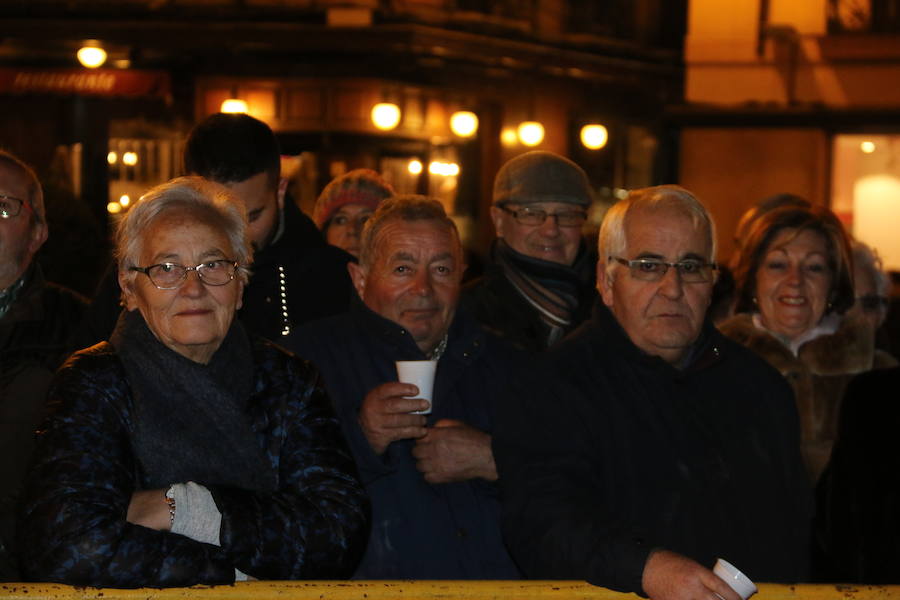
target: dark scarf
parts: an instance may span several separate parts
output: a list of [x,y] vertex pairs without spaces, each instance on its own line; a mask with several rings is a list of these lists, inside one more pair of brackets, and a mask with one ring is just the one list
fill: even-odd
[[172,483],[194,481],[203,485],[225,485],[260,491],[275,489],[275,474],[258,441],[246,409],[253,382],[253,365],[249,338],[242,327],[236,320],[208,365],[197,363],[169,349],[154,336],[138,311],[123,311],[110,340],[122,360],[133,395],[135,431],[132,443],[136,458],[143,471],[142,478],[149,488],[165,487]]
[[552,345],[571,328],[574,314],[577,310],[587,282],[590,278],[589,274],[585,277],[585,270],[590,268],[588,255],[583,244],[575,261],[571,267],[527,256],[514,250],[502,239],[497,239],[492,251],[492,259],[502,270],[505,276],[530,304],[536,308],[541,319],[550,329],[548,345]]

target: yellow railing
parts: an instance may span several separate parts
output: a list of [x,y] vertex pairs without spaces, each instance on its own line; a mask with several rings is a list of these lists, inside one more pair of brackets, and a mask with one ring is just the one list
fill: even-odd
[[[345,600],[634,600],[639,597],[632,594],[624,594],[576,581],[318,581],[264,582],[260,581],[224,586],[158,589],[148,588],[127,590],[77,587],[55,584],[35,584],[13,583],[0,584],[0,598],[11,600],[183,600]],[[869,600],[900,599],[900,586],[824,585],[791,585],[759,584],[759,594],[751,600]]]

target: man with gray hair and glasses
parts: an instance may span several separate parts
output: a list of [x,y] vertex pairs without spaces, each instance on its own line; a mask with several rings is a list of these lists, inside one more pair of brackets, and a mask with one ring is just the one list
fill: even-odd
[[71,350],[71,338],[84,313],[86,301],[74,292],[45,281],[42,271],[34,257],[47,238],[48,232],[41,185],[33,170],[13,154],[0,150],[0,482],[0,581],[14,581],[18,579],[13,550],[15,504],[33,446],[33,433],[41,419],[47,388],[54,372]]
[[543,368],[523,381],[499,410],[494,445],[505,510],[504,534],[515,559],[528,577],[543,579],[584,579],[599,586],[646,595],[655,600],[739,600],[739,596],[710,570],[719,557],[734,564],[753,580],[764,582],[798,582],[807,575],[811,495],[800,458],[798,418],[789,387],[779,374],[755,355],[720,335],[705,318],[716,273],[714,225],[705,208],[690,192],[674,185],[636,190],[610,209],[600,229],[597,281],[601,298],[591,319],[543,357]]

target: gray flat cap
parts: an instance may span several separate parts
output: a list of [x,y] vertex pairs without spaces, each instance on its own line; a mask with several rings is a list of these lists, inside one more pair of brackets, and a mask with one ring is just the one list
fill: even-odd
[[496,175],[493,191],[493,202],[497,205],[508,203],[526,204],[540,202],[554,202],[567,203],[587,207],[591,202],[591,188],[586,174],[577,164],[562,156],[547,151],[531,151],[513,158],[503,165]]

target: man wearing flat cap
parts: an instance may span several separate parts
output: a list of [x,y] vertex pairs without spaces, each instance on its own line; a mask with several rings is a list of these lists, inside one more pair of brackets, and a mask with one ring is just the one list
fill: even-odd
[[513,158],[500,169],[495,178],[491,216],[498,236],[491,249],[491,260],[484,276],[466,285],[461,303],[488,330],[521,349],[538,352],[552,345],[587,318],[596,295],[594,287],[594,260],[581,235],[591,200],[591,190],[586,174],[579,166],[564,157],[546,151],[532,151]]

